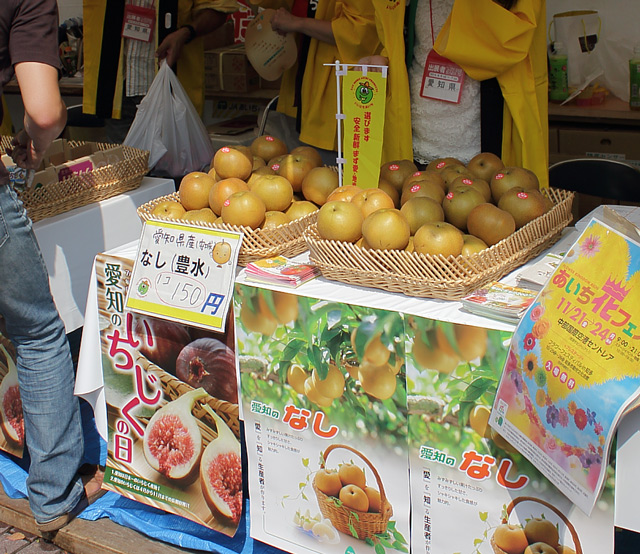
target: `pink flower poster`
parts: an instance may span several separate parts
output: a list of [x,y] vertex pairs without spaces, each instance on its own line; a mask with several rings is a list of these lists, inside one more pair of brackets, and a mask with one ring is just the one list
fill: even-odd
[[640,381],[640,244],[614,228],[594,218],[581,234],[523,317],[514,334],[491,414],[490,425],[534,464],[562,493],[587,514],[591,513],[603,485],[609,450],[619,418],[638,396]]

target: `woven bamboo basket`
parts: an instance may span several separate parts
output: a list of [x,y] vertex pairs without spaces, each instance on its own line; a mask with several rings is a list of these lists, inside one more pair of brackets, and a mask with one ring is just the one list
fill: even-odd
[[[238,264],[244,266],[253,261],[280,255],[287,257],[293,257],[307,250],[307,245],[303,235],[305,229],[317,220],[317,211],[308,215],[272,229],[254,229],[244,226],[237,226],[220,223],[208,223],[198,222],[197,225],[206,228],[221,229],[243,233],[243,240],[238,258]],[[179,192],[157,198],[139,207],[137,211],[140,218],[144,221],[160,218],[151,214],[156,205],[166,200],[179,201]],[[176,223],[194,223],[189,221],[171,218],[161,218]]]
[[371,462],[361,453],[348,445],[338,444],[332,444],[325,450],[321,467],[323,469],[330,452],[336,449],[345,449],[355,454],[365,462],[372,472],[377,482],[381,500],[381,508],[379,513],[362,512],[348,508],[343,505],[338,506],[331,497],[319,490],[313,482],[313,488],[316,495],[321,513],[325,518],[329,519],[337,530],[349,536],[353,536],[352,529],[356,533],[359,539],[363,540],[387,532],[387,524],[393,512],[392,507],[387,498],[381,478],[378,472]]
[[544,193],[551,199],[553,206],[547,213],[537,218],[495,245],[471,256],[444,257],[397,250],[383,250],[363,249],[351,243],[321,239],[315,223],[309,226],[304,234],[310,253],[309,258],[321,271],[326,278],[351,284],[404,293],[409,296],[457,300],[492,281],[499,279],[539,254],[559,239],[561,232],[572,220],[571,210],[574,193],[558,189],[547,189]]
[[[501,523],[508,523],[510,514],[518,503],[527,501],[539,503],[555,512],[565,524],[571,535],[573,541],[576,554],[583,554],[582,547],[577,533],[574,527],[564,514],[555,507],[546,501],[533,497],[524,496],[513,499],[506,508],[506,514]],[[494,537],[493,534],[490,541],[495,554],[508,554],[495,544]]]
[[[87,172],[71,176],[61,181],[37,188],[32,188],[18,193],[32,221],[36,221],[62,213],[94,202],[98,202],[106,199],[135,189],[140,186],[142,179],[148,171],[148,164],[149,152],[135,148],[123,145],[124,159],[116,164],[112,164]],[[3,152],[11,146],[12,137],[2,136],[0,140],[0,146]],[[118,145],[106,143],[97,143],[98,150],[106,150]],[[68,141],[72,147],[82,145],[83,141]]]
[[[142,368],[158,377],[161,383],[165,397],[168,402],[173,400],[194,389],[193,388],[150,361],[143,354],[138,354],[137,362]],[[239,409],[238,405],[211,396],[205,401],[225,422],[240,441],[239,414]],[[197,403],[193,411],[194,416],[198,419],[206,423],[209,427],[216,428],[215,420],[200,406]]]

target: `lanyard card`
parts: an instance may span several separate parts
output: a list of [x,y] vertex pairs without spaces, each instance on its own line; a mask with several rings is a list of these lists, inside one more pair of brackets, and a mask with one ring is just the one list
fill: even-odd
[[122,37],[125,38],[137,40],[144,42],[148,42],[152,41],[155,22],[156,11],[152,8],[148,8],[126,4],[123,21]]
[[424,98],[429,98],[459,104],[464,83],[465,75],[464,70],[458,65],[444,57],[438,54],[435,50],[431,50],[427,57],[424,70],[420,96]]

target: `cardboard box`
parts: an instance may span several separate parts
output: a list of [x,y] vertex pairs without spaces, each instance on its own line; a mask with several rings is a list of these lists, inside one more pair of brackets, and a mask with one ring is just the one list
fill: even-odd
[[282,77],[281,77],[274,81],[269,81],[260,77],[260,83],[259,88],[263,90],[279,90],[281,85]]
[[558,153],[558,129],[554,127],[549,127],[549,153],[550,155]]
[[236,44],[205,52],[205,94],[220,92],[227,92],[246,93],[259,88],[259,77],[246,56],[243,44]]
[[234,43],[234,23],[232,19],[228,19],[221,27],[203,37],[205,51],[208,51],[230,45]]
[[564,129],[560,128],[558,134],[558,153],[575,157],[600,157],[625,161],[635,161],[640,160],[640,133],[636,131],[620,131],[577,129]]

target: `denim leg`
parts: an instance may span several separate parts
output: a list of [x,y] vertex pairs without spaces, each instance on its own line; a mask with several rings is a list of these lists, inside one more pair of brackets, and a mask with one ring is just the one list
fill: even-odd
[[73,392],[75,376],[69,347],[63,323],[57,311],[50,292],[47,270],[29,220],[20,200],[8,185],[0,185],[0,312],[5,319],[7,332],[17,351],[17,369],[24,416],[26,443],[31,460],[27,482],[30,506],[38,523],[45,523],[71,510],[82,497],[83,486],[77,471],[80,465],[84,449],[79,403]]

